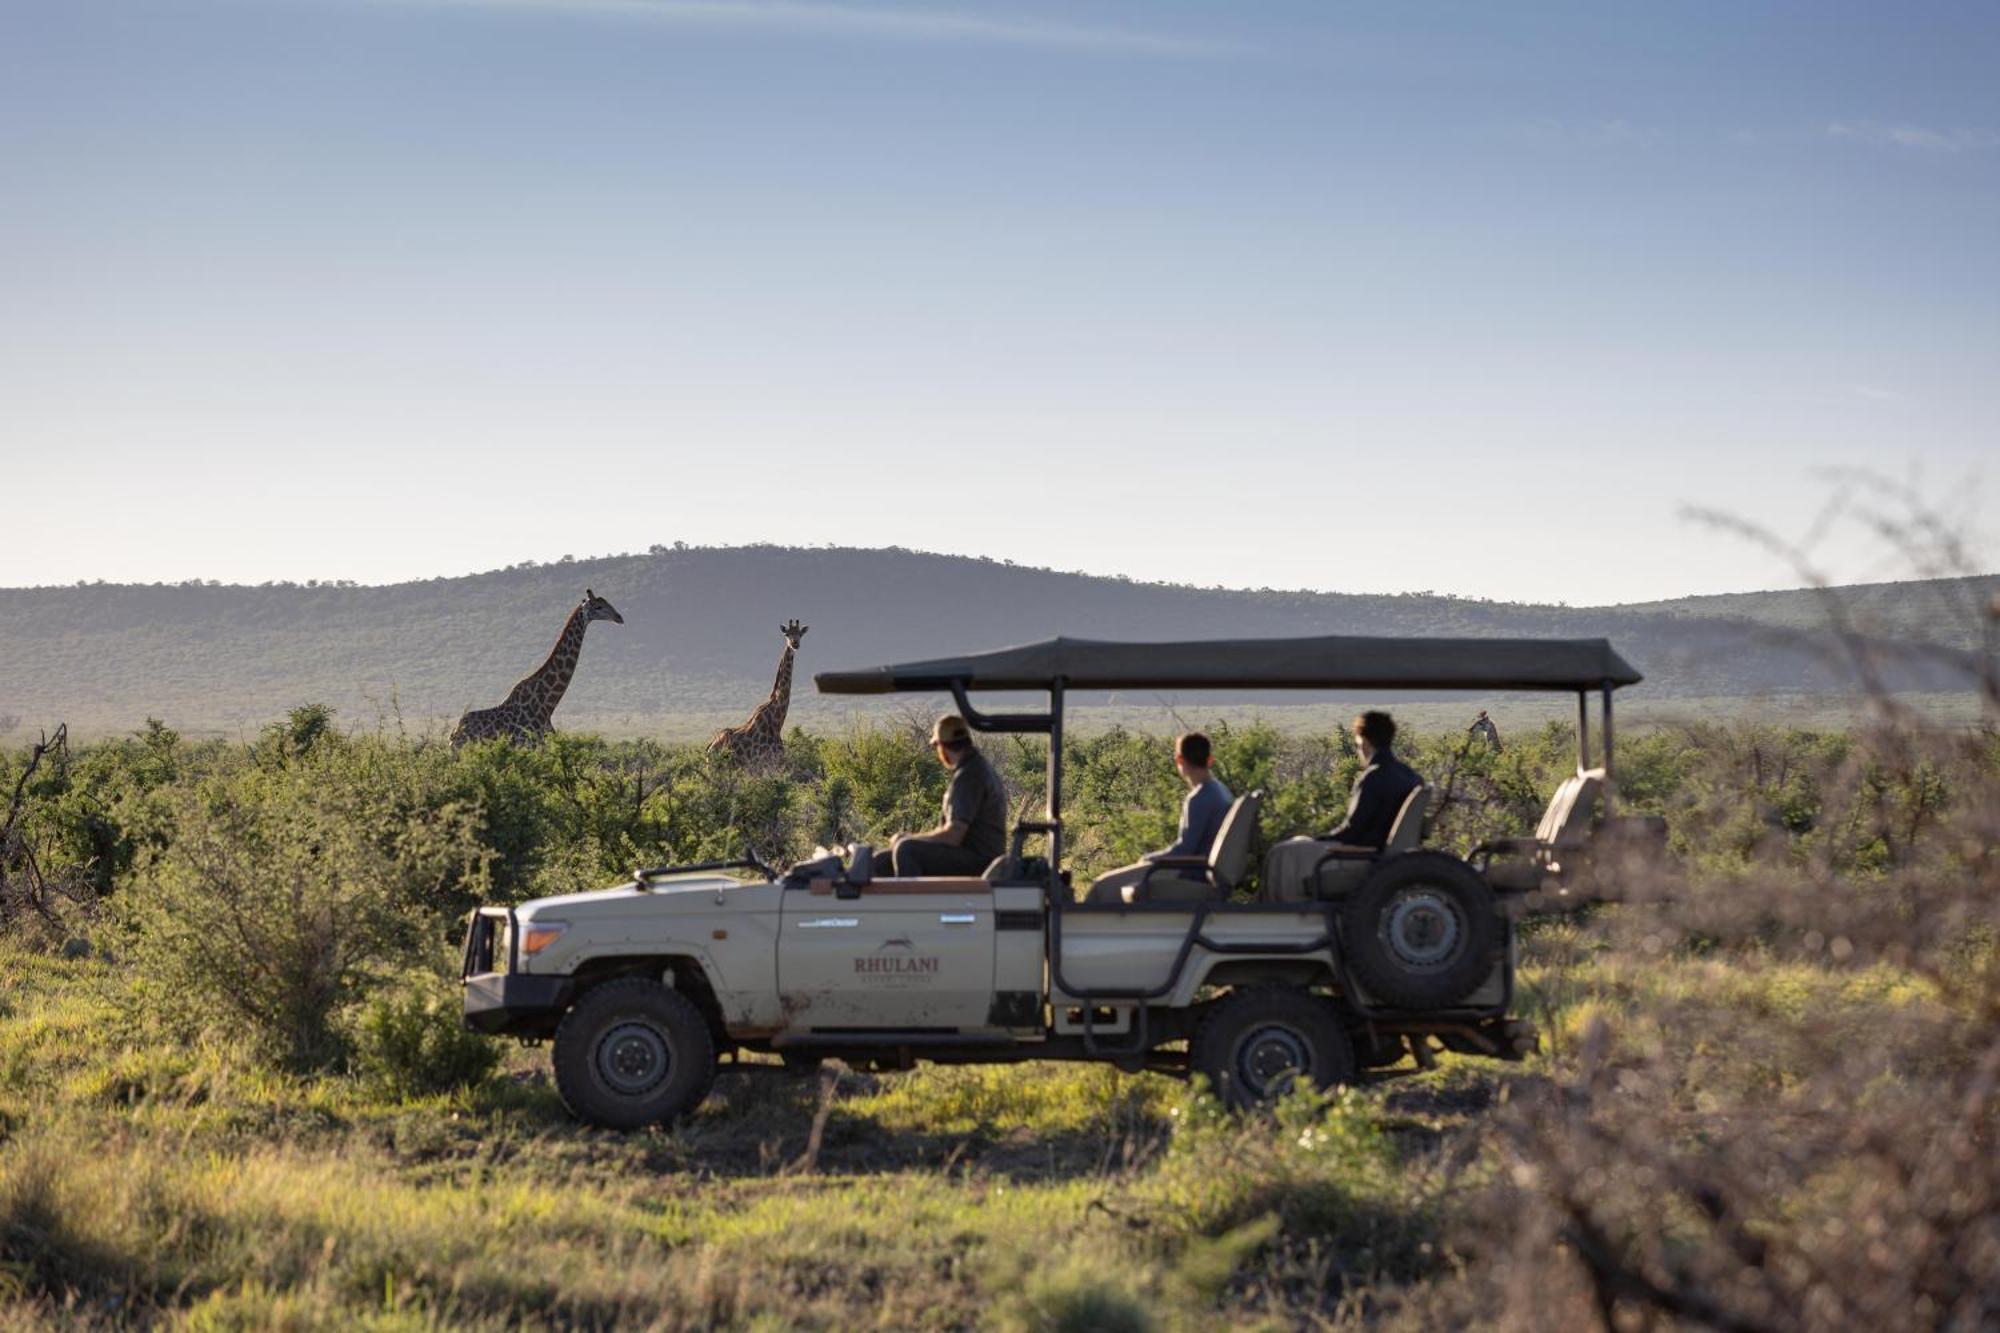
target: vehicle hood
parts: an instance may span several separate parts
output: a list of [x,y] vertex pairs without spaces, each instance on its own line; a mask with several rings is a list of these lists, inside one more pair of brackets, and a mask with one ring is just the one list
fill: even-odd
[[717,891],[731,892],[747,887],[742,880],[719,874],[704,874],[654,881],[644,890],[629,882],[611,888],[538,898],[518,905],[515,913],[523,922],[543,918],[571,920],[587,916],[627,915],[638,912],[683,910],[697,906],[713,908]]

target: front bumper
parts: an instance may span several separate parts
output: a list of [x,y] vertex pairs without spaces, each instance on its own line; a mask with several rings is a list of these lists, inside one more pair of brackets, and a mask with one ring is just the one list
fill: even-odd
[[550,1036],[569,1004],[574,989],[571,977],[522,975],[518,971],[518,920],[511,908],[476,908],[469,917],[463,952],[461,976],[464,989],[464,1007],[466,1026],[478,1031],[526,1037]]
[[482,1032],[528,1037],[550,1036],[568,1007],[573,990],[573,980],[566,977],[482,973],[464,977],[464,1007],[467,1026]]

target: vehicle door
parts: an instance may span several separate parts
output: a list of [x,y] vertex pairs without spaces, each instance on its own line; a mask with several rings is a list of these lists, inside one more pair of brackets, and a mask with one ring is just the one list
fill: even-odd
[[948,1032],[990,1028],[993,999],[995,922],[991,886],[977,878],[875,879],[855,897],[839,898],[825,879],[784,892],[778,963],[780,999],[792,1029],[863,1029]]

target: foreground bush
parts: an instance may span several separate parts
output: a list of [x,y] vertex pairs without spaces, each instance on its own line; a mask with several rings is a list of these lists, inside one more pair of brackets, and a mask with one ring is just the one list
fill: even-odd
[[430,945],[431,922],[409,908],[437,896],[446,884],[477,878],[482,861],[469,813],[460,809],[398,810],[391,793],[342,751],[328,748],[275,767],[247,767],[174,791],[165,808],[173,839],[143,866],[131,891],[122,896],[139,963],[162,1007],[195,1025],[216,1022],[245,1030],[292,1068],[327,1067],[342,1054],[334,1015],[354,998],[363,982],[416,957]]

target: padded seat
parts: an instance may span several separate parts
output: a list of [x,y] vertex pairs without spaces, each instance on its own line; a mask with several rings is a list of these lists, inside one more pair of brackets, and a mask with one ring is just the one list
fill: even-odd
[[1264,795],[1260,788],[1236,799],[1225,815],[1205,859],[1192,857],[1164,859],[1154,862],[1138,883],[1124,887],[1125,902],[1201,902],[1219,899],[1241,882],[1248,867],[1251,840],[1255,833]]
[[1313,878],[1314,897],[1324,900],[1341,898],[1358,887],[1382,858],[1416,850],[1421,843],[1424,816],[1427,811],[1429,788],[1420,786],[1410,792],[1398,812],[1383,850],[1376,854],[1362,852],[1344,853],[1331,851],[1328,859],[1319,866]]
[[1523,891],[1539,889],[1546,878],[1562,874],[1561,854],[1583,847],[1590,839],[1594,815],[1605,784],[1604,769],[1580,770],[1558,786],[1532,838],[1494,839],[1475,849],[1472,858],[1493,888]]

